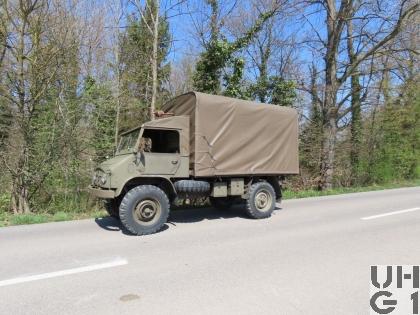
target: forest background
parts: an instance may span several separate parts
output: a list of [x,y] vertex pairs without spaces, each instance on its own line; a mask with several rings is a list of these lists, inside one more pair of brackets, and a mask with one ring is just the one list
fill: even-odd
[[300,196],[358,190],[362,187],[383,187],[420,184],[420,161],[419,1],[293,0],[65,0],[0,0],[0,225],[60,220],[98,214],[98,203],[86,193],[95,164],[113,155],[120,133],[153,118],[153,112],[173,96],[193,90],[297,108],[299,114],[300,136],[300,174],[286,179],[286,196]]

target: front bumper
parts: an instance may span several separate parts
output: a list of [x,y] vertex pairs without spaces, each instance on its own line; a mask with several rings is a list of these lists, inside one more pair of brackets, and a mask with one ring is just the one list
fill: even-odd
[[90,185],[88,188],[89,193],[95,196],[96,197],[104,199],[111,199],[115,198],[115,191],[113,190],[105,189],[95,188]]

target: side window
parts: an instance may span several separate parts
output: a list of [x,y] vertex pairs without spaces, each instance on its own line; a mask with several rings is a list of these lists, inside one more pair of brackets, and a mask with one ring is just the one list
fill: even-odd
[[159,153],[180,153],[180,147],[179,132],[175,130],[146,129],[145,129],[143,133],[142,140],[146,144],[145,149],[146,152]]

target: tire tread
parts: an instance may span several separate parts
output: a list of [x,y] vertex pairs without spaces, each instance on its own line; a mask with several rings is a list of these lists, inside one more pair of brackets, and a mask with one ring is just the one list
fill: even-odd
[[[169,200],[166,194],[163,190],[156,186],[152,185],[141,185],[135,187],[128,191],[122,200],[120,205],[119,212],[120,219],[125,228],[131,233],[137,235],[145,235],[152,234],[158,232],[167,221],[169,214]],[[129,207],[129,202],[134,199],[137,195],[149,191],[154,191],[161,195],[164,199],[165,205],[160,205],[163,207],[167,207],[168,211],[163,211],[163,224],[159,225],[155,227],[142,232],[136,231],[129,221],[127,217],[131,215]]]
[[[251,218],[256,219],[261,219],[270,217],[275,207],[275,193],[274,189],[269,183],[264,181],[260,181],[252,184],[249,190],[249,196],[246,201],[246,206],[245,208],[246,212]],[[263,212],[257,210],[254,205],[254,199],[256,191],[262,187],[264,185],[266,189],[270,190],[271,194],[272,194],[274,206],[272,210],[271,211]]]

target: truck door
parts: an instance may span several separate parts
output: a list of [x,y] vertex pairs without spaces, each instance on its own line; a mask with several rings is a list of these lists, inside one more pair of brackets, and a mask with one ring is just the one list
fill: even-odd
[[156,129],[146,128],[144,131],[142,136],[145,140],[146,146],[144,150],[144,168],[145,166],[144,175],[172,175],[176,174],[181,164],[180,153],[180,138],[179,131],[175,129]]

